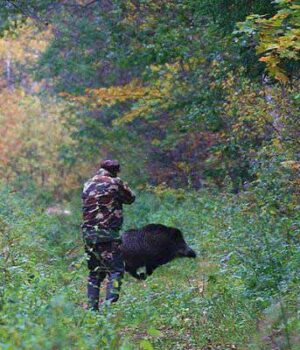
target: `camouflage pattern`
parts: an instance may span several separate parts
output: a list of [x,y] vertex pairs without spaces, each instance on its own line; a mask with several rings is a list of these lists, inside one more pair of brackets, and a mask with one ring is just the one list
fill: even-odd
[[113,270],[122,273],[124,272],[124,266],[120,250],[121,240],[113,240],[115,241],[105,242],[91,246],[86,246],[86,252],[89,257],[88,262],[88,268],[92,271],[102,272],[107,273],[111,272]]
[[96,175],[85,183],[82,196],[83,206],[83,222],[82,226],[83,236],[86,244],[94,244],[108,241],[115,238],[119,238],[119,231],[121,228],[123,220],[122,208],[123,204],[130,204],[134,202],[135,198],[134,194],[127,184],[107,170],[103,168],[101,168]]
[[106,300],[110,302],[115,302],[119,299],[119,294],[124,273],[124,265],[120,248],[121,240],[113,240],[115,241],[105,242],[85,247],[88,257],[88,265],[89,271],[87,293],[88,297],[89,309],[98,310],[99,306],[99,298],[101,282],[108,276],[108,282],[106,286]]
[[118,301],[121,282],[124,272],[124,264],[120,247],[121,241],[119,238],[119,232],[123,223],[122,204],[130,204],[134,202],[135,196],[129,187],[120,178],[116,176],[119,170],[119,164],[117,161],[105,160],[102,165],[103,167],[98,171],[96,175],[85,183],[82,195],[83,207],[83,219],[82,230],[85,243],[85,249],[88,256],[88,264],[89,272],[87,292],[89,307],[94,310],[98,310],[99,304],[99,294],[101,282],[108,276],[108,281],[106,289],[106,300],[110,302]]

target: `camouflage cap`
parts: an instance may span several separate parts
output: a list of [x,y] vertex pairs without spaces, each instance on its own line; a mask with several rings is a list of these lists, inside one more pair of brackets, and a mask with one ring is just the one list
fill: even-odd
[[100,164],[101,168],[102,168],[110,172],[115,173],[119,172],[120,170],[120,163],[116,160],[102,160]]

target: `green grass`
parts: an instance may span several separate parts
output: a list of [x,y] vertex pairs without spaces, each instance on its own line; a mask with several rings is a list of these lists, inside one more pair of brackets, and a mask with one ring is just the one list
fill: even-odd
[[[208,346],[221,349],[268,349],[267,342],[261,343],[262,334],[268,337],[275,330],[282,349],[296,349],[296,335],[300,325],[297,317],[297,284],[296,267],[298,246],[295,241],[286,246],[284,234],[288,219],[259,216],[259,211],[249,206],[249,199],[202,192],[186,194],[180,191],[154,194],[149,193],[139,194],[136,204],[126,207],[124,228],[139,227],[147,223],[156,222],[179,227],[183,231],[187,241],[198,253],[198,259],[179,259],[159,268],[145,281],[138,281],[126,275],[124,279],[120,301],[109,308],[104,307],[99,314],[84,310],[87,269],[80,237],[80,202],[75,202],[71,205],[72,217],[48,217],[42,211],[4,189],[0,194],[3,200],[0,206],[1,236],[0,249],[0,266],[2,275],[0,287],[0,349],[52,349],[203,349]],[[268,316],[280,300],[286,310],[273,319]]]

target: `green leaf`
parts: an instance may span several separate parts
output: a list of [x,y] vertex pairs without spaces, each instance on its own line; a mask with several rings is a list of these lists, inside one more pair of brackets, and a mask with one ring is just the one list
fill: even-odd
[[144,350],[154,350],[153,346],[152,345],[148,340],[144,339],[140,342],[140,348]]
[[154,337],[157,337],[162,336],[162,333],[158,330],[154,328],[153,329],[152,327],[148,329],[148,334]]

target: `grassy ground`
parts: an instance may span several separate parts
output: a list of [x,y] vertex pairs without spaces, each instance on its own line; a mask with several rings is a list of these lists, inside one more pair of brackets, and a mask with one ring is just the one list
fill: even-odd
[[[289,326],[280,315],[270,323],[263,312],[277,302],[278,293],[272,293],[273,280],[281,278],[273,270],[268,272],[268,265],[264,259],[265,253],[259,244],[263,235],[254,235],[266,225],[252,211],[248,212],[248,204],[235,203],[239,199],[201,192],[187,195],[181,192],[140,195],[134,205],[127,207],[125,228],[138,227],[150,222],[171,225],[182,229],[188,242],[198,253],[198,259],[179,259],[159,268],[145,281],[138,281],[125,275],[120,302],[109,308],[104,307],[99,314],[84,310],[87,269],[78,226],[80,222],[80,203],[72,204],[72,217],[48,217],[12,194],[1,192],[7,203],[0,206],[1,234],[1,270],[3,275],[0,293],[0,349],[128,349],[259,349],[273,349],[280,343],[279,349],[296,349],[296,331],[300,325],[293,312],[289,317]],[[289,312],[297,305],[293,300],[296,292],[286,296],[290,302]],[[267,241],[272,258],[277,242]],[[235,253],[236,249],[245,251],[242,261]],[[273,328],[279,332],[274,339],[269,339]],[[260,328],[264,328],[266,340],[261,341]],[[266,327],[258,319],[264,320]],[[276,256],[272,263],[277,264]],[[253,276],[251,269],[257,272]],[[257,256],[260,250],[262,257]],[[277,258],[283,260],[283,255]]]

